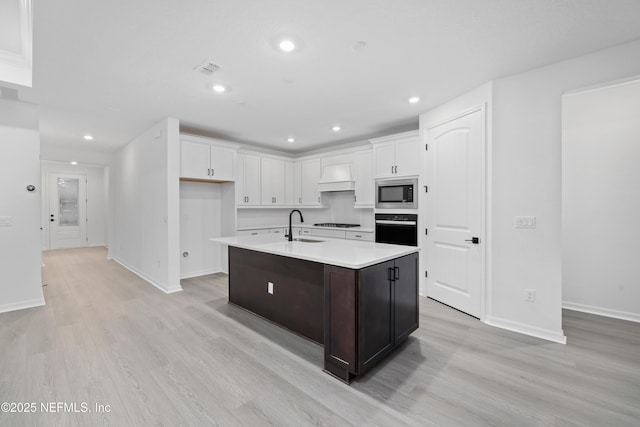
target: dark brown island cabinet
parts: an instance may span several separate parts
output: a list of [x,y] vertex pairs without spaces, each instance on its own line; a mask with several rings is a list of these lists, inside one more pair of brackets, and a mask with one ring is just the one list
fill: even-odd
[[235,304],[324,346],[324,371],[347,383],[368,370],[400,344],[418,327],[418,254],[414,253],[359,269],[353,269],[229,246],[229,302]]

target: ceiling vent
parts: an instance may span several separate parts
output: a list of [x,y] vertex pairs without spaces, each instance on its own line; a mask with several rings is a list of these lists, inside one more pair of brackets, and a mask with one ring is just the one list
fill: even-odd
[[220,67],[212,61],[207,59],[203,60],[198,66],[194,68],[194,71],[198,71],[204,74],[209,75],[214,73],[219,70]]

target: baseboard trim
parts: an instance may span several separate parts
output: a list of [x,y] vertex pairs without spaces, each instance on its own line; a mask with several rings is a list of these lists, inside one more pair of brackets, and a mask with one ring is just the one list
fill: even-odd
[[484,322],[488,325],[511,331],[562,344],[566,344],[566,337],[561,329],[557,331],[540,328],[505,319],[495,318],[497,317],[487,316]]
[[183,275],[181,273],[180,279],[187,279],[212,274],[220,273],[223,271],[219,268],[215,269],[210,269],[187,273]]
[[604,308],[563,301],[562,305],[563,309],[582,312],[618,319],[636,322],[640,323],[640,314]]
[[44,297],[34,299],[17,302],[16,303],[6,304],[0,306],[0,313],[10,312],[13,311],[27,309],[46,305]]
[[112,260],[116,262],[125,268],[138,276],[166,294],[169,294],[182,291],[181,285],[175,288],[167,288],[151,279],[141,272],[135,268],[127,264],[127,263],[116,257],[113,257]]

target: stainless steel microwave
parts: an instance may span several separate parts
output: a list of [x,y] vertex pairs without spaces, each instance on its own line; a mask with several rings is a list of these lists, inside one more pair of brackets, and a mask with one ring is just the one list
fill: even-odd
[[389,208],[394,209],[417,209],[417,194],[415,190],[417,187],[417,179],[401,179],[399,180],[376,180],[375,187],[376,200],[375,207],[385,209]]

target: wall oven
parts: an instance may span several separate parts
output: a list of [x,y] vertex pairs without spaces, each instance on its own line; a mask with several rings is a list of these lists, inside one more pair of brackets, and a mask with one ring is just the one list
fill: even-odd
[[417,246],[417,214],[375,214],[375,241],[378,243],[384,243],[413,246]]
[[375,207],[381,209],[417,209],[417,193],[413,190],[417,189],[417,179],[403,179],[401,180],[377,180],[375,184]]

